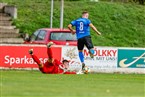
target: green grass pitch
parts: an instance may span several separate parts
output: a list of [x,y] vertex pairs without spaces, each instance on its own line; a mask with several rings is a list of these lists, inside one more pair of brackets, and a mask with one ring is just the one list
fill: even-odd
[[76,75],[72,75],[52,74],[43,74],[38,71],[27,71],[21,70],[23,71],[17,70],[0,70],[0,97],[145,97],[144,92],[145,94],[145,75],[141,74],[92,74]]

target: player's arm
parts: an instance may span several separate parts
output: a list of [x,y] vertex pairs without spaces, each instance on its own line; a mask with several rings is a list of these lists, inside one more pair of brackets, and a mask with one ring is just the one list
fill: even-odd
[[102,35],[101,34],[97,29],[91,22],[89,25],[98,35]]
[[59,68],[63,70],[62,74],[63,74],[69,70],[66,68],[61,64],[60,66],[59,64]]
[[69,23],[68,28],[71,32],[73,34],[77,33],[76,32],[72,27],[72,24],[70,24]]

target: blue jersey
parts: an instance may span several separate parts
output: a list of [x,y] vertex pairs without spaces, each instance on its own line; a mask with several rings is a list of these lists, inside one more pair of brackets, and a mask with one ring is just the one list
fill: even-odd
[[71,22],[72,26],[75,26],[76,28],[76,33],[77,39],[87,36],[91,35],[90,34],[90,29],[89,24],[92,22],[88,19],[84,18],[80,18]]

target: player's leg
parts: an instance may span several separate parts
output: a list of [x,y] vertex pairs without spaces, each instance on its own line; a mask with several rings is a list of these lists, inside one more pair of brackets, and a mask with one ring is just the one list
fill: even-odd
[[53,42],[49,42],[47,45],[47,48],[48,60],[49,63],[53,63],[53,61],[54,61],[52,52],[51,47],[53,44]]
[[43,68],[43,63],[41,63],[39,59],[38,59],[36,55],[33,54],[33,49],[31,49],[30,48],[29,53],[35,62],[38,64],[39,68]]
[[83,50],[84,46],[84,42],[82,37],[81,39],[78,39],[77,45],[79,54],[79,58],[82,64],[82,69],[85,67],[84,58]]
[[85,36],[85,44],[89,51],[91,59],[92,58],[94,57],[94,48],[91,38],[91,36],[87,36],[86,38]]

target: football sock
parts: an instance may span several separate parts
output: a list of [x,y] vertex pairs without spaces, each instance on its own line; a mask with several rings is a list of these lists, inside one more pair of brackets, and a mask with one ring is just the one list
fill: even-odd
[[48,58],[52,59],[53,57],[52,51],[51,48],[47,48],[47,52]]
[[40,60],[38,59],[36,55],[31,55],[33,59],[37,64],[41,64]]
[[83,52],[79,52],[79,57],[81,62],[84,63],[84,57]]
[[84,69],[85,65],[85,63],[82,63],[82,71]]

